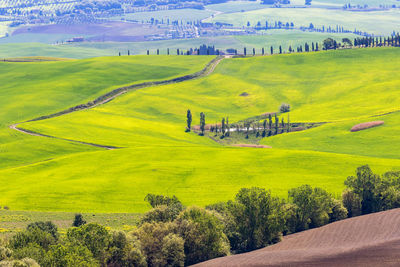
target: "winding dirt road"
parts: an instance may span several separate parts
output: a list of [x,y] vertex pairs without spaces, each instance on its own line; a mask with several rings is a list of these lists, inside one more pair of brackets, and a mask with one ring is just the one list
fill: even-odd
[[49,135],[43,134],[25,129],[19,126],[22,124],[28,122],[45,120],[48,119],[83,110],[90,109],[104,104],[109,102],[118,97],[130,91],[134,91],[145,88],[155,86],[164,85],[192,80],[199,78],[208,76],[213,73],[218,64],[225,58],[228,58],[229,56],[223,57],[217,57],[210,61],[204,69],[196,73],[183,76],[167,80],[141,83],[119,88],[105,94],[85,104],[81,104],[59,112],[39,117],[23,122],[10,125],[9,128],[28,135],[35,136],[50,138],[72,142],[111,150],[112,149],[118,149],[123,147],[117,147],[113,146],[90,143],[81,141],[62,138]]

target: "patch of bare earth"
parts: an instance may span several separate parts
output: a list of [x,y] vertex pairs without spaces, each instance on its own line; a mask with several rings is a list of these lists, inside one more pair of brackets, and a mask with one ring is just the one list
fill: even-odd
[[287,266],[295,267],[312,266],[358,266],[362,267],[389,266],[400,266],[400,208],[388,211],[352,218],[337,222],[318,228],[302,232],[284,237],[280,243],[261,249],[252,252],[219,258],[198,264],[197,266]]
[[358,124],[352,127],[350,131],[353,132],[355,132],[367,129],[374,127],[376,127],[384,124],[384,121],[371,121],[373,122],[369,122]]
[[249,144],[235,144],[231,146],[239,147],[243,147],[258,148],[273,148],[270,146],[263,145]]

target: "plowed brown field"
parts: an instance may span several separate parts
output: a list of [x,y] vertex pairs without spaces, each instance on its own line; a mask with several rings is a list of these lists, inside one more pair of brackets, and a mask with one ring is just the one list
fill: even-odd
[[318,228],[287,236],[278,244],[247,253],[214,259],[197,265],[198,266],[301,266],[365,266],[369,267],[382,266],[400,266],[400,209],[393,210],[357,217],[337,222]]

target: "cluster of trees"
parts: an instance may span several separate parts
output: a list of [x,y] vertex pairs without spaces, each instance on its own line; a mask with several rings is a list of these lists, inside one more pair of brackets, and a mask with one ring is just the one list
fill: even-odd
[[396,34],[389,37],[376,37],[378,38],[371,37],[355,38],[353,43],[350,39],[346,38],[342,38],[342,43],[338,43],[335,39],[329,38],[325,39],[323,43],[323,49],[325,50],[336,49],[346,47],[370,47],[393,46],[400,46],[400,34]]
[[143,215],[136,229],[128,233],[120,231],[111,231],[101,225],[85,222],[81,216],[76,216],[74,222],[75,227],[68,229],[65,235],[61,235],[55,225],[50,222],[38,222],[29,224],[25,230],[12,236],[5,246],[0,247],[0,265],[13,266],[93,266],[183,266],[230,254],[250,251],[279,242],[282,236],[317,227],[346,218],[400,207],[400,172],[388,172],[382,175],[374,174],[368,165],[357,168],[356,175],[348,177],[345,182],[346,188],[340,201],[321,188],[304,185],[289,190],[287,199],[275,197],[268,190],[256,187],[250,188],[243,188],[238,192],[233,200],[210,205],[205,208],[195,207],[185,207],[176,197],[148,194],[145,199],[153,208]]
[[[231,132],[237,132],[235,133],[246,132],[246,139],[248,139],[251,131],[255,134],[257,138],[261,136],[263,137],[275,135],[291,131],[291,126],[289,116],[288,114],[286,123],[283,115],[280,119],[277,113],[271,114],[263,116],[264,120],[262,124],[259,117],[255,118],[257,119],[244,121],[243,123],[239,123],[230,124],[228,117],[222,119],[220,124],[210,125],[208,129],[211,133],[215,133],[215,137],[220,133],[220,139],[230,136]],[[193,119],[192,114],[189,108],[186,115],[186,127],[185,131],[190,132],[192,128],[192,123]],[[206,128],[205,114],[202,111],[200,114],[200,123],[199,125],[200,135],[204,135]],[[285,104],[285,103],[280,106],[280,112],[285,113],[290,111],[290,104]]]

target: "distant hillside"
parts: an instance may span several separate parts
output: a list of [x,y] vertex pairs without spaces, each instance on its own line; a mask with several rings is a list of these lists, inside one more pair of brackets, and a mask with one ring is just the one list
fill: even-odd
[[196,265],[197,266],[312,266],[400,266],[400,260],[399,254],[400,250],[400,209],[392,210],[349,219],[330,224],[320,228],[314,229],[285,237],[282,242],[266,248],[243,254],[219,258]]

